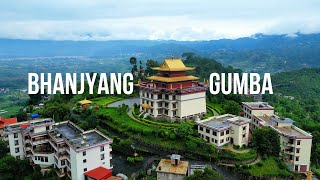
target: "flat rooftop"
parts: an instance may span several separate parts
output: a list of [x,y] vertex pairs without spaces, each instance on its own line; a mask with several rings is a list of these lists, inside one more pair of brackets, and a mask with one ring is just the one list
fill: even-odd
[[293,123],[295,122],[295,121],[289,118],[281,118],[277,116],[273,115],[274,116],[268,116],[264,115],[266,116],[259,116],[257,117],[265,122],[265,125],[269,125],[274,126],[277,124],[275,123],[288,123],[288,127],[289,126]]
[[218,130],[230,128],[230,124],[225,121],[234,117],[234,116],[227,114],[228,115],[217,116],[211,117],[207,119],[198,121],[198,124],[202,124],[206,126],[208,126],[213,129]]
[[273,109],[273,107],[266,102],[242,102],[242,104],[248,106],[249,108],[256,109]]
[[38,126],[46,124],[51,124],[55,123],[53,119],[51,118],[40,118],[36,119],[27,121],[20,122],[13,124],[7,125],[5,126],[5,130],[6,132],[21,131],[27,131],[31,130],[31,127],[34,126]]
[[292,136],[298,136],[298,137],[302,136],[306,136],[307,135],[295,129],[290,126],[279,127],[277,126],[273,126],[273,128],[274,128],[280,132],[287,135]]
[[175,174],[186,175],[188,170],[189,164],[189,162],[187,161],[179,161],[181,162],[177,165],[172,165],[170,159],[161,159],[157,167],[157,172],[170,173]]
[[72,147],[77,150],[86,147],[94,146],[95,145],[110,141],[111,139],[105,136],[96,130],[83,131],[83,130],[71,122],[67,121],[69,122],[64,122],[56,124],[53,129],[54,130],[50,132],[56,139],[62,138],[69,142]]
[[[272,116],[258,116],[259,119],[264,121],[264,126],[269,126],[276,130],[278,132],[286,136],[295,137],[311,137],[311,135],[301,129],[300,129],[293,125],[293,124],[295,121],[289,118],[279,118],[278,116],[274,116],[274,115]],[[277,123],[285,123],[279,127],[278,125],[277,127]]]

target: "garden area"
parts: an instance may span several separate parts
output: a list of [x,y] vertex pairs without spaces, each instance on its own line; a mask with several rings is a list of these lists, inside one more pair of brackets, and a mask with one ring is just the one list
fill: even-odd
[[286,164],[278,159],[273,157],[269,157],[267,158],[263,158],[261,161],[254,165],[246,165],[242,166],[241,171],[243,173],[251,176],[258,177],[278,177],[287,178],[292,176],[293,174],[286,169]]

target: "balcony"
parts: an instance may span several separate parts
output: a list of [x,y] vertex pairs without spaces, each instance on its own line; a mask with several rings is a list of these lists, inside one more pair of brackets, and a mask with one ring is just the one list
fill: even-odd
[[57,159],[70,159],[70,155],[67,153],[54,153]]
[[64,175],[65,177],[65,173],[63,172],[59,169],[55,169],[55,171],[59,178],[63,177]]
[[295,144],[292,142],[283,142],[283,145],[291,147],[295,147]]
[[49,142],[49,138],[40,138],[42,139],[32,140],[31,141],[33,145],[38,145],[43,144]]
[[293,150],[284,150],[284,153],[291,155],[295,155],[294,154]]

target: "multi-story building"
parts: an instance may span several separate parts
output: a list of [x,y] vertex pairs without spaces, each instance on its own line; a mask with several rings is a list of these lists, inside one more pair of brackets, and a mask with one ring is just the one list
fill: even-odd
[[187,161],[182,161],[180,160],[181,156],[177,154],[172,154],[170,159],[161,159],[158,165],[156,170],[157,174],[157,180],[183,180],[183,178],[189,175],[189,162]]
[[274,115],[270,116],[265,115],[261,116],[253,116],[253,121],[258,122],[258,127],[262,127],[266,126],[271,128],[277,132],[280,138],[281,153],[280,153],[283,158],[283,160],[287,163],[290,170],[298,172],[304,172],[309,171],[311,150],[312,142],[312,135],[293,125],[294,121],[288,118],[280,118]]
[[199,132],[201,138],[209,143],[211,143],[215,145],[216,146],[222,146],[228,143],[241,146],[246,145],[248,145],[249,130],[249,126],[250,120],[247,118],[242,117],[229,114],[225,114],[225,115],[216,116],[208,118],[203,120],[197,121],[198,129],[198,134]]
[[17,158],[24,159],[28,159],[33,163],[45,168],[51,166],[55,168],[58,175],[62,176],[66,175],[73,180],[80,180],[85,179],[85,172],[101,167],[111,169],[112,165],[110,164],[112,147],[111,149],[112,138],[111,139],[100,132],[96,130],[84,131],[70,121],[55,123],[52,119],[48,118],[49,119],[38,119],[5,126],[5,131],[8,137],[11,155]]
[[257,122],[253,120],[252,116],[260,116],[267,115],[269,116],[274,114],[274,108],[267,103],[265,102],[242,102],[243,112],[243,116],[252,120],[250,123],[250,129],[251,131],[257,128],[258,128],[257,123]]
[[312,141],[312,135],[293,125],[294,121],[288,118],[280,118],[274,114],[273,107],[263,102],[254,102],[250,103],[246,102],[242,104],[245,117],[251,117],[250,129],[253,130],[262,127],[269,127],[276,131],[280,138],[281,151],[280,154],[285,162],[286,162],[290,170],[298,172],[304,172],[309,171],[310,165],[310,160]]
[[187,74],[186,71],[195,69],[190,67],[185,66],[181,59],[165,59],[163,63],[158,67],[151,68],[160,72],[159,73],[146,78],[152,82],[139,82],[140,92],[140,110],[145,113],[146,113],[152,118],[164,118],[172,121],[176,120],[179,121],[189,119],[195,119],[196,117],[200,117],[206,114],[206,94],[207,84],[199,82],[197,77]]

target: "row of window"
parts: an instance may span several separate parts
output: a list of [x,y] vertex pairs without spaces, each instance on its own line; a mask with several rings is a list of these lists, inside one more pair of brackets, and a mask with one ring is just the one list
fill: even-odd
[[[150,99],[154,99],[154,94],[146,93],[147,92],[143,93],[142,92],[142,96]],[[157,99],[162,99],[169,100],[169,95],[167,94],[161,94],[163,95],[159,94]],[[172,96],[172,100],[176,100],[176,95],[172,95],[171,98]]]
[[[201,131],[205,131],[206,133],[210,134],[210,130],[210,129],[202,127],[203,126],[199,126],[199,130]],[[228,130],[220,132],[220,136],[224,136],[226,134],[227,136],[230,132],[231,131]],[[212,133],[211,133],[213,136],[217,136],[217,134],[218,132],[212,130]]]
[[[162,107],[169,108],[169,103],[165,102],[164,103],[160,102],[156,104],[159,106],[157,107]],[[142,104],[148,104],[152,107],[153,107],[153,103],[152,100],[149,104],[149,101],[146,100],[142,100]],[[177,104],[176,103],[172,103],[172,108],[177,108]]]
[[36,161],[47,162],[48,162],[48,157],[39,156],[35,156],[34,158]]
[[[230,137],[225,138],[227,139],[222,138],[224,139],[220,139],[220,144],[224,143],[225,142],[229,142],[230,141]],[[205,139],[207,142],[210,142],[210,137],[206,136],[201,134],[201,138]],[[211,138],[211,142],[217,144],[218,144],[218,139]]]

